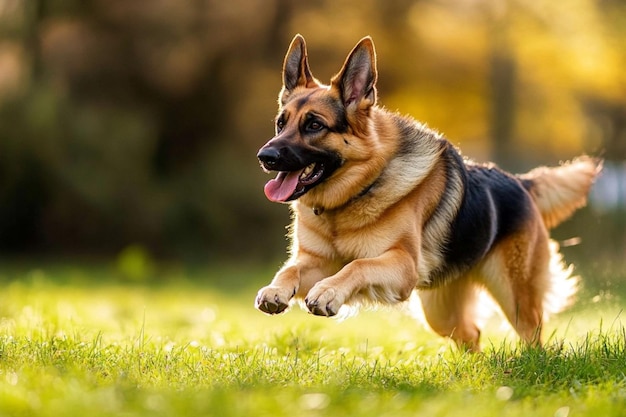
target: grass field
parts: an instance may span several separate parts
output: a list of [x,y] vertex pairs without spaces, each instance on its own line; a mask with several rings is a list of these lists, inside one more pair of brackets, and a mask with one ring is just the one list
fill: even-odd
[[253,309],[252,302],[258,286],[270,279],[272,269],[230,268],[191,271],[173,267],[153,270],[149,276],[123,277],[115,266],[83,267],[54,264],[0,266],[0,415],[15,416],[356,416],[594,416],[626,416],[626,331],[621,319],[626,273],[618,268],[592,267],[583,272],[585,284],[576,306],[547,324],[548,348],[542,351],[518,347],[515,336],[493,319],[484,333],[484,354],[474,355],[459,353],[444,340],[434,336],[405,312],[394,309],[363,312],[342,322],[309,315],[297,308],[279,317],[268,317]]

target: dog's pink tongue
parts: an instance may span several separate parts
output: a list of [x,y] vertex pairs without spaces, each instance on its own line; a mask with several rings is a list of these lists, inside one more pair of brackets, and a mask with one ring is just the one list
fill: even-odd
[[277,202],[284,202],[294,193],[298,184],[298,179],[302,171],[296,171],[292,172],[279,172],[276,178],[271,180],[265,185],[264,190],[266,196],[270,201]]

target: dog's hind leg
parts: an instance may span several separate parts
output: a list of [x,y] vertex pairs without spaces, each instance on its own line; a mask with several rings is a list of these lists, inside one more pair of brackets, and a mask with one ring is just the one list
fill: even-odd
[[523,341],[532,346],[541,346],[542,342],[541,335],[544,311],[544,299],[550,288],[550,253],[547,234],[544,228],[537,223],[535,227],[530,227],[500,242],[488,256],[481,269],[481,276],[487,289],[499,306],[506,317]]
[[430,327],[441,336],[448,337],[455,341],[459,348],[474,352],[480,352],[480,346],[479,342],[480,334],[479,323],[480,311],[479,299],[481,290],[480,286],[467,277],[462,277],[434,289],[420,290],[419,294],[425,318]]

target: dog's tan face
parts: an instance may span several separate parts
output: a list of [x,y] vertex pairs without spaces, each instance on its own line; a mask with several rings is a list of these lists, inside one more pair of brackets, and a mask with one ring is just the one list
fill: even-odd
[[283,86],[279,98],[279,110],[276,120],[276,132],[274,137],[260,149],[257,156],[264,170],[278,172],[277,177],[266,184],[265,193],[268,199],[278,202],[285,202],[297,199],[319,185],[330,182],[336,171],[349,169],[353,162],[366,160],[370,153],[367,132],[368,109],[375,104],[376,92],[374,84],[376,79],[375,56],[371,41],[367,37],[353,50],[342,69],[331,81],[330,87],[323,85],[313,78],[309,68],[304,40],[296,35],[286,56],[283,71]]
[[279,172],[276,178],[267,183],[265,190],[266,195],[270,200],[282,202],[296,199],[327,179],[343,164],[342,149],[338,145],[341,135],[347,135],[347,126],[342,106],[330,96],[328,90],[320,87],[300,88],[292,93],[281,108],[276,120],[276,135],[259,151],[258,156],[264,169]]

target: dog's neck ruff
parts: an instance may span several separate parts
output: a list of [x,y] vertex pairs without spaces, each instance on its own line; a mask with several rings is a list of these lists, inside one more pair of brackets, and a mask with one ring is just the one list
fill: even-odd
[[[342,209],[351,206],[358,210],[363,209],[367,211],[370,216],[377,217],[389,207],[401,199],[410,192],[424,180],[432,170],[443,150],[443,146],[432,142],[440,142],[439,134],[417,123],[411,123],[397,151],[377,178],[360,192],[338,207],[332,209],[333,211]],[[329,209],[320,205],[315,205],[311,209],[317,217]],[[372,198],[376,198],[378,191],[384,189],[384,203],[378,202],[372,205]]]
[[[380,177],[379,177],[369,185],[363,189],[360,193],[353,197],[347,202],[340,207],[344,207],[353,203],[365,196],[374,188],[378,181],[379,181]],[[322,206],[317,205],[317,206],[312,207],[313,212],[317,217],[325,212],[325,208]]]

